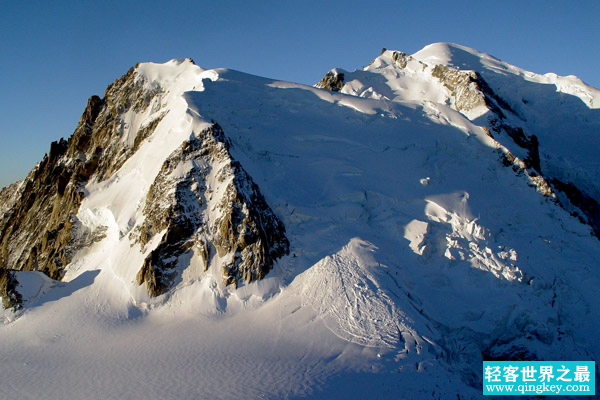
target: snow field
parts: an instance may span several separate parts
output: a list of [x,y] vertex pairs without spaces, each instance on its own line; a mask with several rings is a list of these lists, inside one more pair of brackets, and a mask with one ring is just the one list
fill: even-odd
[[[542,78],[461,46],[437,44],[417,52],[402,73],[393,68],[390,51],[383,54],[364,70],[348,74],[344,93],[333,93],[302,85],[270,80],[224,69],[204,70],[183,59],[163,64],[139,64],[137,73],[162,94],[144,115],[131,113],[124,116],[125,140],[160,113],[167,113],[154,132],[111,179],[86,185],[87,196],[77,216],[82,231],[103,233],[105,237],[78,254],[68,267],[64,283],[53,282],[35,271],[17,274],[25,300],[23,311],[3,311],[0,335],[6,398],[223,398],[395,398],[401,393],[422,396],[480,398],[477,379],[483,351],[501,355],[519,345],[541,358],[587,359],[598,354],[600,274],[596,267],[600,246],[589,230],[550,200],[537,193],[529,178],[501,165],[496,143],[477,124],[476,112],[466,117],[448,107],[448,96],[430,76],[433,63],[486,68],[486,79],[499,71],[509,77],[520,95],[532,96],[537,89],[512,77],[542,84]],[[134,279],[147,254],[160,243],[160,233],[142,250],[128,235],[143,222],[144,198],[166,158],[187,139],[211,125],[213,120],[221,125],[232,144],[231,152],[262,190],[267,202],[285,224],[291,248],[265,280],[236,288],[224,287],[218,264],[204,272],[199,254],[188,254],[178,260],[185,269],[177,286],[166,294],[152,299]],[[588,149],[575,164],[570,157],[580,144],[566,146],[564,158],[554,160],[550,139],[544,169],[574,164],[570,171],[594,175],[595,160]],[[545,77],[591,110],[596,106],[597,92],[572,78]],[[539,110],[522,105],[528,121],[540,117]],[[206,184],[219,195],[215,167]],[[218,218],[210,200],[206,218]],[[581,119],[580,128],[596,126]],[[186,174],[187,164],[172,174]]]

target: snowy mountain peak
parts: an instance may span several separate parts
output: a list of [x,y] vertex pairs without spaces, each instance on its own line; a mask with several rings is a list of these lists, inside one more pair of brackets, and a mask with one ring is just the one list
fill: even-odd
[[209,79],[214,80],[218,79],[218,73],[214,70],[205,70],[195,64],[190,58],[185,59],[175,59],[163,64],[149,63],[143,63],[136,65],[135,72],[141,80],[154,87],[159,86],[166,88],[171,92],[181,95],[182,92],[188,90],[201,90],[202,86],[202,79]]
[[[517,79],[541,84],[554,85],[556,91],[578,97],[591,108],[600,108],[600,91],[596,88],[587,85],[575,76],[571,75],[562,77],[552,73],[542,75],[527,71],[498,59],[491,55],[461,45],[450,43],[434,43],[409,56],[399,51],[386,50],[369,65],[364,70],[375,72],[386,66],[390,66],[402,69],[406,68],[406,61],[398,62],[399,54],[403,60],[416,60],[427,66],[432,67],[442,65],[465,71],[475,71],[492,80],[498,79],[497,75],[505,75],[504,83],[510,82],[511,86],[518,84]],[[505,78],[512,75],[513,79]]]
[[598,164],[592,161],[594,157],[590,151],[597,151],[597,134],[600,130],[598,111],[600,104],[600,91],[586,85],[575,77],[560,77],[554,74],[539,75],[516,67],[487,54],[459,45],[447,43],[435,43],[412,55],[386,49],[368,66],[358,71],[350,72],[337,69],[331,71],[317,86],[355,96],[403,103],[433,103],[451,108],[461,113],[472,122],[486,129],[494,140],[507,151],[508,159],[517,161],[518,168],[526,172],[541,192],[548,193],[556,191],[564,207],[592,226],[596,234],[600,236],[600,205],[597,201],[600,195]]
[[[333,69],[314,87],[268,79],[226,69],[203,69],[188,59],[139,64],[109,86],[103,98],[91,97],[72,136],[52,143],[48,153],[23,181],[0,191],[0,296],[6,308],[0,315],[0,346],[7,361],[2,376],[34,397],[64,397],[63,381],[83,382],[78,394],[101,392],[88,378],[91,373],[103,383],[103,397],[259,398],[328,397],[388,397],[481,398],[481,360],[591,360],[599,358],[600,272],[600,185],[598,91],[573,78],[533,74],[466,47],[438,42],[412,55],[387,49],[362,71]],[[49,378],[45,367],[61,359],[69,359]],[[131,381],[150,382],[132,389]]]
[[494,65],[497,69],[501,66],[509,67],[508,65],[500,60],[488,54],[480,52],[474,49],[464,46],[452,43],[441,42],[431,44],[426,46],[422,49],[412,55],[416,59],[421,61],[429,65],[434,65],[441,64],[458,68],[463,69],[480,70],[482,65]]

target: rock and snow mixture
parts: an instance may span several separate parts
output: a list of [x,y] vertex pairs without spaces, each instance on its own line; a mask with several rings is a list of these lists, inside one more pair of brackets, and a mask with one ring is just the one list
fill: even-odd
[[0,294],[5,307],[0,328],[4,398],[309,398],[481,398],[481,360],[597,360],[599,353],[600,299],[600,186],[598,150],[600,92],[575,78],[533,74],[463,46],[437,43],[411,55],[387,50],[361,71],[332,70],[314,87],[268,79],[224,69],[203,70],[188,59],[138,65],[108,88],[104,98],[92,97],[72,138],[53,143],[49,153],[25,180],[0,191]]

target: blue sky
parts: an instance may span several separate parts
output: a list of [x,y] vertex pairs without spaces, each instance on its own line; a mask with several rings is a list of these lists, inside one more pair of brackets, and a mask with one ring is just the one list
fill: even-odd
[[51,141],[70,136],[78,121],[88,98],[94,94],[102,95],[106,86],[140,61],[164,62],[174,58],[190,57],[203,68],[223,67],[283,80],[314,84],[331,68],[358,69],[376,57],[383,47],[412,53],[431,43],[443,41],[462,44],[490,54],[525,69],[540,73],[554,72],[560,75],[574,74],[595,87],[600,87],[600,5],[598,0],[558,1],[418,1],[340,2],[308,1],[168,1],[58,0],[50,1],[0,0],[0,36],[0,82],[2,89],[0,103],[0,188],[22,178],[48,150]]

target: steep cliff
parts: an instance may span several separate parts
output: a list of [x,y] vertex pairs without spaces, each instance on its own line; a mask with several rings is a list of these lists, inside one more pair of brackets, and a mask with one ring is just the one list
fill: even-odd
[[103,98],[92,96],[89,100],[78,125],[72,136],[67,140],[62,139],[51,144],[49,152],[18,187],[5,189],[2,193],[15,191],[2,214],[0,221],[0,265],[2,269],[42,271],[54,279],[61,279],[66,265],[71,261],[75,252],[91,241],[87,238],[75,235],[74,229],[79,225],[76,215],[82,200],[85,196],[85,184],[90,181],[101,181],[111,176],[137,149],[142,141],[150,134],[162,117],[158,115],[134,132],[129,132],[130,114],[138,115],[147,111],[151,101],[159,94],[159,90],[149,90],[144,87],[145,81],[132,69],[108,87]]
[[283,225],[267,204],[258,187],[238,162],[233,159],[229,151],[228,139],[219,125],[215,124],[193,136],[168,157],[147,194],[143,212],[146,220],[132,234],[143,247],[156,235],[161,234],[162,238],[157,246],[149,253],[137,275],[137,284],[145,283],[150,296],[158,296],[173,286],[173,282],[187,265],[178,261],[188,252],[201,258],[204,271],[219,259],[224,283],[237,285],[242,280],[247,283],[264,278],[273,266],[275,260],[288,253],[289,245]]

